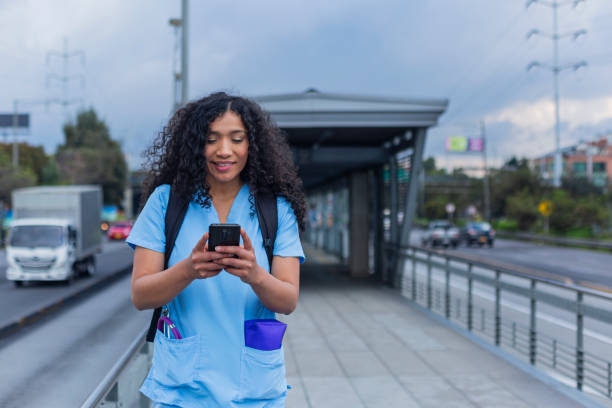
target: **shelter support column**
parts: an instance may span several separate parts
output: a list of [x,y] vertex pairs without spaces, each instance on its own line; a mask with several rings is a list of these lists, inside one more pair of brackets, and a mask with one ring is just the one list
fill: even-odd
[[[410,236],[416,210],[417,198],[419,186],[419,176],[422,166],[422,158],[424,149],[426,134],[426,128],[418,128],[413,133],[414,140],[409,183],[406,193],[401,232],[399,246],[406,246],[410,244]],[[396,269],[394,272],[394,277],[393,286],[400,287],[404,267],[404,257],[398,257],[400,262],[396,262]]]
[[369,190],[368,175],[367,171],[356,171],[349,174],[349,216],[350,246],[348,264],[350,272],[352,277],[365,277],[369,276],[369,250],[368,246],[369,242]]

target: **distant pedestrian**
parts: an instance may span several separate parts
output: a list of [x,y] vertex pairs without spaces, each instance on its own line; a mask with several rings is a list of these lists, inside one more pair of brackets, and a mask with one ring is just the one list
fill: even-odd
[[[221,93],[216,93],[179,108],[147,152],[149,171],[143,190],[146,203],[126,241],[135,249],[131,287],[132,301],[139,310],[161,307],[182,335],[181,339],[169,337],[159,330],[156,335],[152,367],[140,390],[161,407],[284,407],[287,388],[282,348],[271,349],[245,344],[245,323],[275,318],[275,312],[289,314],[296,308],[299,291],[299,268],[304,259],[298,231],[303,230],[306,211],[305,199],[288,144],[268,115],[254,101]],[[255,194],[266,190],[276,196],[278,225],[271,269],[268,264],[254,201]],[[168,269],[164,270],[165,214],[171,190],[190,201],[170,259]],[[211,223],[240,223],[242,246],[217,247],[217,252],[208,251],[208,228]]]

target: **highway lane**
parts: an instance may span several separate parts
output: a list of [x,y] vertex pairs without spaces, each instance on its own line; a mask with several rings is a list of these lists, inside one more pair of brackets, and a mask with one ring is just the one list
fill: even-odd
[[[549,246],[536,243],[502,239],[496,239],[494,248],[482,247],[468,247],[462,244],[456,249],[445,249],[449,254],[463,254],[469,256],[475,256],[511,265],[519,266],[564,277],[579,285],[583,285],[609,288],[612,292],[612,253],[593,251],[582,249]],[[411,244],[420,246],[421,231],[415,230],[411,236]]]
[[[58,282],[51,282],[29,283],[20,288],[15,287],[11,281],[6,280],[5,268],[0,267],[0,311],[0,328],[20,318],[26,316],[84,289],[83,288],[96,282],[105,280],[116,271],[130,267],[132,260],[132,250],[123,242],[103,242],[103,253],[96,255],[97,270],[93,277],[79,277],[69,285]],[[5,252],[2,251],[2,258]]]
[[129,276],[125,276],[103,290],[80,302],[77,307],[64,308],[42,324],[33,325],[0,342],[0,407],[9,408],[43,407],[50,408],[77,407],[81,405],[147,324],[151,311],[138,312],[131,304],[129,289]]

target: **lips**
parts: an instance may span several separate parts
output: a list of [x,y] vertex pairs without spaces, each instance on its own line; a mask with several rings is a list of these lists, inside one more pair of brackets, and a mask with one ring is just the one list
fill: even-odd
[[235,162],[223,161],[215,161],[217,162],[212,162],[213,166],[217,172],[226,172],[230,170],[235,164]]

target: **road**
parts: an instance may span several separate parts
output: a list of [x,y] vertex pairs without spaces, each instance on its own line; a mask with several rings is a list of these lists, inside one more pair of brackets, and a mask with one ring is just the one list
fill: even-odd
[[129,292],[129,276],[125,276],[100,292],[81,302],[77,306],[63,309],[43,324],[38,324],[19,331],[16,335],[2,341],[0,345],[0,407],[7,408],[41,407],[52,408],[79,407],[101,381],[135,338],[144,328],[150,318],[150,312],[139,312],[132,305]]
[[12,282],[6,280],[5,270],[6,268],[5,251],[0,252],[0,310],[4,311],[0,315],[0,327],[3,327],[19,318],[26,316],[71,295],[96,282],[106,280],[108,276],[121,269],[127,268],[131,265],[132,251],[124,242],[103,242],[103,253],[96,255],[97,270],[95,276],[78,278],[70,285],[66,285],[60,282],[29,283],[20,288],[15,287]]
[[[461,244],[456,250],[450,249],[446,250],[451,254],[455,253],[481,257],[511,265],[519,266],[535,270],[558,275],[571,280],[574,284],[610,288],[612,291],[612,254],[609,253],[580,249],[548,246],[536,243],[502,239],[496,239],[494,248],[482,247],[467,247]],[[420,238],[422,231],[416,230],[411,236],[411,244],[420,246]]]

